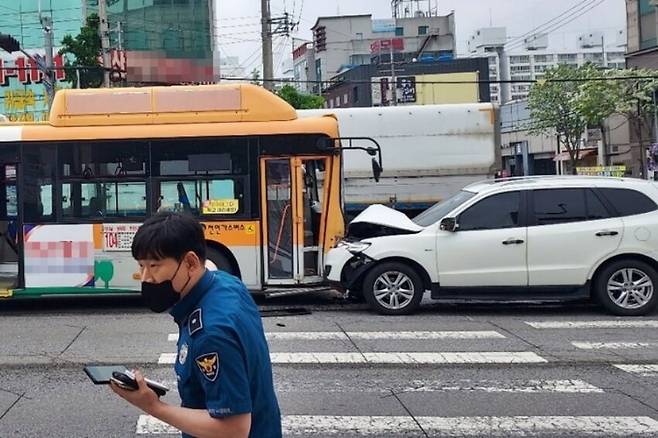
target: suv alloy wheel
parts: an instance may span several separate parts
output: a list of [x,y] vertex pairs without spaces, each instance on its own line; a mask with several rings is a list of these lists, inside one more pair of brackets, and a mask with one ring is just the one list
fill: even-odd
[[418,307],[425,291],[421,277],[416,270],[405,264],[398,262],[385,262],[374,267],[366,274],[363,284],[363,296],[370,306],[380,314],[397,315],[410,314]]
[[613,314],[623,316],[634,316],[645,315],[653,310],[658,302],[658,292],[656,288],[658,284],[658,275],[653,267],[643,261],[632,259],[624,259],[613,262],[603,269],[597,277],[594,285],[595,289],[595,296],[602,305]]

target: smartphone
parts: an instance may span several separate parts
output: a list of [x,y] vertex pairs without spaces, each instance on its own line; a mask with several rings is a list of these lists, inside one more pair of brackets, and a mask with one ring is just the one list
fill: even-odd
[[[113,371],[110,380],[112,381],[122,388],[130,390],[136,390],[138,386],[133,373],[127,370],[122,371]],[[144,378],[145,382],[149,388],[153,390],[158,396],[164,396],[169,389],[169,388],[160,383],[147,378]]]
[[113,372],[124,372],[128,370],[124,365],[120,365],[98,366],[89,365],[84,367],[84,371],[92,381],[95,385],[105,384],[109,384]]

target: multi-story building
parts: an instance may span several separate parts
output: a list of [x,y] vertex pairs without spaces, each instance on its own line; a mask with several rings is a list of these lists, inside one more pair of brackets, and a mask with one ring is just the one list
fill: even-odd
[[[219,63],[213,63],[214,38],[213,34],[214,0],[132,0],[128,1],[106,0],[110,30],[111,66],[126,73],[114,78],[128,84],[166,84],[186,82],[210,82],[219,78]],[[39,12],[52,22],[55,67],[62,67],[65,62],[57,53],[65,35],[77,36],[89,13],[98,13],[98,0],[0,0],[0,29],[18,40],[22,48],[32,55],[45,56],[44,37]],[[30,59],[19,53],[9,54],[3,51],[0,54],[0,112],[13,120],[45,120],[48,115],[48,104],[42,81],[42,74]],[[56,88],[70,86],[62,69],[56,69]]]
[[294,85],[300,92],[307,93],[311,93],[317,86],[316,82],[315,57],[314,47],[312,42],[302,40],[294,39],[292,44],[295,48],[293,52],[293,71]]
[[651,0],[626,0],[627,26],[628,43],[627,48],[626,59],[628,67],[658,68],[658,42],[657,38],[658,30],[658,15],[655,1]]
[[448,60],[453,58],[455,53],[455,36],[454,14],[438,16],[435,9],[420,10],[414,8],[417,2],[408,0],[392,1],[394,11],[391,19],[373,20],[371,14],[341,16],[319,17],[312,29],[314,38],[312,45],[303,42],[295,47],[295,80],[301,80],[303,71],[308,78],[314,75],[318,83],[313,90],[319,93],[319,84],[354,66],[380,63],[382,59],[388,59],[392,54],[397,62],[434,59]]
[[[56,88],[67,87],[66,76],[62,69],[64,60],[56,53],[65,34],[78,34],[82,23],[80,0],[21,0],[0,0],[0,29],[15,38],[26,52],[33,56],[45,56],[45,41],[39,14],[39,3],[41,3],[42,15],[52,20],[53,38],[55,49],[54,65],[59,68],[55,73]],[[0,113],[15,121],[42,121],[48,118],[48,106],[47,95],[42,80],[43,76],[32,60],[18,52],[10,54],[0,49]]]
[[[131,84],[156,84],[205,83],[219,80],[219,65],[215,61],[213,54],[215,47],[214,27],[216,1],[212,0],[137,0],[125,1],[109,0],[107,4],[108,21],[110,28],[110,41],[112,47],[121,47],[125,52],[127,68],[126,83]],[[87,0],[86,13],[98,11],[98,0]]]
[[[614,68],[625,68],[624,56],[626,43],[624,38],[625,32],[619,30],[614,39],[607,37],[613,41],[606,42],[605,35],[600,32],[593,32],[582,35],[578,41],[578,47],[572,50],[565,49],[555,50],[548,48],[548,35],[538,35],[527,38],[517,50],[503,50],[506,39],[506,28],[485,28],[477,31],[469,40],[469,51],[476,56],[486,56],[489,60],[490,69],[489,76],[492,81],[506,80],[529,81],[529,83],[491,84],[491,98],[493,102],[500,103],[504,87],[508,87],[509,95],[508,99],[513,101],[526,99],[530,89],[531,81],[542,79],[545,75],[545,71],[559,64],[564,64],[576,67],[589,62],[601,67]],[[501,61],[501,54],[505,59]]]

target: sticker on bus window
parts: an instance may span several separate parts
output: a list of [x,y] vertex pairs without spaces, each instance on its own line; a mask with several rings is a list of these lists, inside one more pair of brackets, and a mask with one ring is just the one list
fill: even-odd
[[139,227],[139,224],[103,224],[103,242],[105,251],[130,251],[131,249],[132,241]]
[[234,214],[238,212],[239,206],[239,200],[235,199],[214,199],[205,201],[204,200],[203,207],[203,214],[209,215],[216,214]]

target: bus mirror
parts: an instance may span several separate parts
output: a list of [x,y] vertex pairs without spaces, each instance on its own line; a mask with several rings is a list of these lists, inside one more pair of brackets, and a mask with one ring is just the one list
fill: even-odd
[[372,158],[372,166],[373,176],[376,182],[379,182],[380,176],[382,172],[382,169],[379,163],[376,158]]

